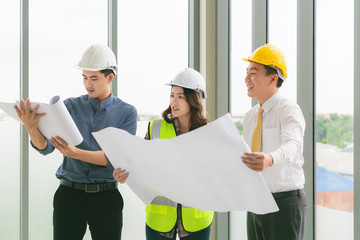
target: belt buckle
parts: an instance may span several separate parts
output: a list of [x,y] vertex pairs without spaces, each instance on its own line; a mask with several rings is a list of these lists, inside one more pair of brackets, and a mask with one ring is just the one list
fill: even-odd
[[[85,187],[85,192],[88,193],[96,193],[100,191],[100,187],[99,184],[94,185],[90,185],[86,184]],[[94,191],[94,189],[95,185],[96,187]],[[90,187],[88,190],[89,185]]]

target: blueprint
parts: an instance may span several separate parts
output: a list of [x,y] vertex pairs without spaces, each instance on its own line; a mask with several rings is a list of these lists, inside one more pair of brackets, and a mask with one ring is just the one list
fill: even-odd
[[[65,105],[58,95],[50,99],[50,104],[42,103],[30,102],[30,110],[32,111],[38,103],[39,107],[37,114],[45,113],[47,114],[39,119],[38,128],[41,133],[48,139],[58,136],[65,140],[68,144],[76,146],[76,145],[80,144],[83,140],[82,136],[68,111]],[[21,122],[14,108],[16,104],[19,108],[19,100],[15,103],[10,103],[0,102],[0,108],[6,113],[17,121]],[[25,108],[25,101],[24,106]]]
[[147,140],[132,135],[125,131],[115,128],[107,128],[93,134],[111,163],[116,168],[120,167],[129,171],[130,175],[127,181],[128,185],[147,206],[155,196],[162,195],[185,206],[196,208],[202,210],[208,210],[222,212],[241,210],[262,214],[278,211],[278,208],[261,174],[247,168],[242,162],[240,157],[246,152],[250,152],[249,148],[243,140],[231,118],[229,113],[207,125],[172,139],[161,139]]

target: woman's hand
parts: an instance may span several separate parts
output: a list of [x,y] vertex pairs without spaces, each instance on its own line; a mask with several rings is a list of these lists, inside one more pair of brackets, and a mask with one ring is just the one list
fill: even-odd
[[118,168],[113,171],[113,176],[116,181],[122,184],[124,184],[129,176],[129,171],[128,173],[125,169],[119,168]]

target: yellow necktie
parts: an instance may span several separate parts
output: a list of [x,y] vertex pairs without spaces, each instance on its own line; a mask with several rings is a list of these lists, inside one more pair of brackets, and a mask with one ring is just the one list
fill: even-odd
[[251,152],[261,152],[261,148],[262,130],[262,123],[263,119],[262,114],[264,110],[261,106],[258,110],[258,114],[257,119],[256,126],[255,126],[252,138]]

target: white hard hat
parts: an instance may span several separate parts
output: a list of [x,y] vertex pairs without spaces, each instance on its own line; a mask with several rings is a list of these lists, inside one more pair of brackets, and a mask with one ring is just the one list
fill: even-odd
[[205,99],[207,97],[205,81],[201,74],[195,70],[191,68],[186,68],[177,74],[173,80],[169,83],[165,85],[178,86],[194,90],[200,93],[201,98]]
[[116,60],[115,56],[113,52],[108,46],[101,44],[96,44],[91,46],[84,52],[80,61],[76,66],[75,64],[75,68],[83,70],[94,71],[98,71],[108,69],[112,69],[114,73],[114,74],[118,67],[117,66]]

